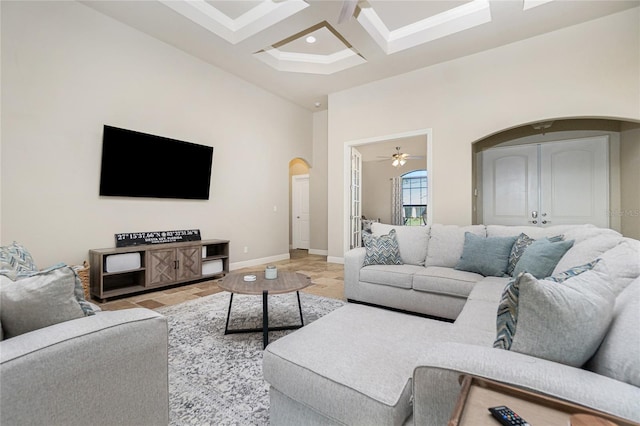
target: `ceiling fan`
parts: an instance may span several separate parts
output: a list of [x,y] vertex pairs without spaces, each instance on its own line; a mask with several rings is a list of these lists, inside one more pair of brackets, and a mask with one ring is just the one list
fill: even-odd
[[[406,164],[407,160],[414,159],[421,159],[425,156],[413,156],[407,153],[403,153],[400,151],[401,147],[395,146],[396,152],[391,157],[392,162],[392,166],[396,167],[400,167]],[[379,157],[384,159],[389,160],[389,157]],[[384,161],[383,159],[379,161]]]

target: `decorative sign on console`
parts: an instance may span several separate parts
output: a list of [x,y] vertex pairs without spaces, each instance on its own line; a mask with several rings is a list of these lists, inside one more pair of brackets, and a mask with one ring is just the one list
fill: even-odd
[[199,228],[195,230],[185,230],[163,231],[129,233],[123,233],[115,234],[116,247],[124,247],[151,244],[171,243],[189,241],[200,241],[201,239]]

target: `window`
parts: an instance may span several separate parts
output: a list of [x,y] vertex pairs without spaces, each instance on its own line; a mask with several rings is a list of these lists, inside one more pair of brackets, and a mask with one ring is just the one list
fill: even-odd
[[427,178],[427,170],[416,170],[402,175],[402,191],[403,219],[404,225],[413,226],[417,226],[426,225],[427,189],[428,191]]

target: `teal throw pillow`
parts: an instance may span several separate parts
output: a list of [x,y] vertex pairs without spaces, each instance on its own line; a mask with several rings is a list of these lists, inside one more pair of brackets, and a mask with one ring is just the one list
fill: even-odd
[[463,252],[458,262],[454,268],[460,270],[482,274],[484,276],[493,276],[500,277],[505,276],[508,265],[509,256],[517,237],[481,237],[469,232],[465,232],[465,240],[463,248]]
[[551,275],[555,267],[567,251],[573,246],[574,240],[553,242],[545,238],[532,242],[525,250],[520,259],[517,263],[513,272],[514,277],[522,272],[527,272],[537,278],[543,278]]
[[362,233],[366,251],[364,266],[380,264],[387,265],[398,265],[402,264],[395,229],[392,229],[388,235],[383,235],[377,236],[372,234]]
[[[517,263],[524,252],[528,246],[532,244],[536,240],[523,233],[521,233],[518,237],[513,246],[511,252],[509,256],[509,261],[506,273],[511,276],[514,276],[514,270]],[[557,235],[559,236],[547,237],[548,240],[553,242],[562,241],[563,239],[563,235]]]

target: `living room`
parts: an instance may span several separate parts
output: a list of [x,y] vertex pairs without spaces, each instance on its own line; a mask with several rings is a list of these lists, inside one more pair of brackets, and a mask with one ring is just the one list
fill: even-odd
[[[507,130],[549,120],[596,118],[618,123],[620,191],[619,202],[612,210],[629,213],[620,216],[620,231],[625,237],[640,238],[640,205],[638,163],[640,152],[640,5],[616,13],[452,59],[400,75],[327,94],[326,105],[306,108],[272,93],[110,17],[82,2],[60,1],[32,2],[0,2],[2,25],[2,105],[0,241],[4,246],[16,240],[27,246],[40,266],[83,263],[90,249],[113,247],[115,233],[177,229],[199,229],[203,237],[229,240],[232,269],[278,261],[289,257],[289,162],[300,157],[309,164],[311,200],[311,252],[326,255],[329,262],[342,263],[349,244],[346,152],[350,146],[418,131],[429,133],[430,187],[433,202],[431,223],[466,225],[474,224],[474,143]],[[214,155],[209,201],[107,198],[98,196],[103,128],[105,124],[212,146]]]

